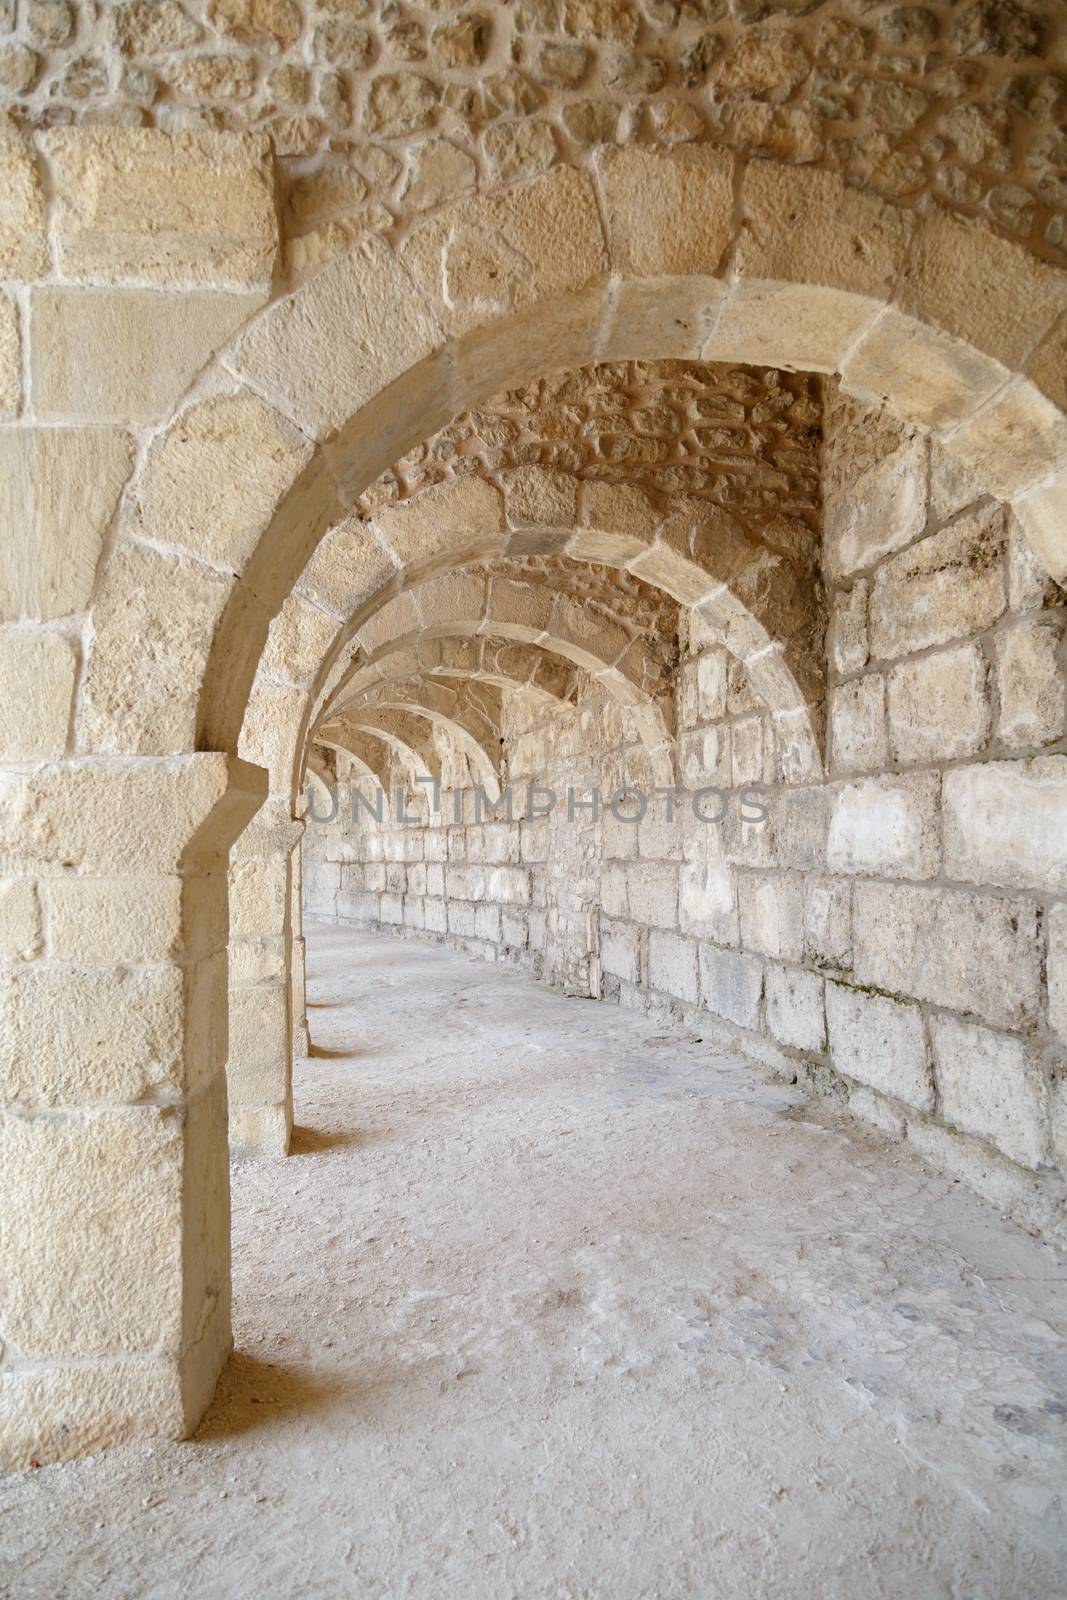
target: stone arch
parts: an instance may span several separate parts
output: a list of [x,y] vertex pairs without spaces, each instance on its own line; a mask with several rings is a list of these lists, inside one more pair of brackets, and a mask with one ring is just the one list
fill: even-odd
[[[1036,553],[1055,578],[1067,576],[1067,431],[1058,363],[1048,361],[1054,327],[1067,301],[1067,277],[980,226],[935,211],[921,218],[846,187],[835,174],[740,158],[702,146],[662,152],[635,148],[604,153],[594,178],[562,166],[513,188],[452,206],[412,226],[396,254],[378,237],[364,240],[254,318],[191,399],[215,385],[219,407],[244,418],[235,435],[247,470],[230,485],[239,501],[250,473],[266,480],[238,514],[203,520],[190,514],[187,476],[199,473],[196,448],[187,453],[185,484],[149,524],[134,497],[100,572],[73,723],[73,752],[100,758],[69,774],[57,767],[18,774],[11,808],[30,870],[57,870],[94,815],[97,842],[80,854],[110,874],[121,861],[168,884],[196,860],[211,880],[195,908],[185,882],[169,915],[176,935],[220,919],[226,847],[264,789],[233,755],[270,628],[324,535],[350,518],[354,500],[395,458],[475,400],[551,367],[634,356],[722,359],[840,373],[846,388],[929,430],[998,497],[1009,500]],[[30,1353],[54,1387],[43,1407],[78,1444],[95,1443],[93,1412],[108,1381],[122,1386],[118,1434],[187,1430],[203,1411],[228,1348],[228,1249],[213,1210],[225,1212],[226,1186],[218,1067],[224,1043],[203,1031],[224,980],[217,939],[186,970],[173,1005],[177,1094],[188,1099],[182,1122],[143,1119],[143,1139],[176,1199],[153,1231],[168,1242],[146,1264],[175,1284],[154,1324],[129,1332],[106,1318],[73,1349],[50,1328]],[[157,785],[143,809],[158,817],[161,786],[181,794],[171,825],[115,838],[119,802],[140,782]],[[755,657],[751,614],[721,582],[704,597],[732,647]],[[359,549],[368,595],[398,581],[384,550]],[[958,295],[953,267],[964,258],[983,284],[981,299]],[[137,1264],[100,1259],[82,1269],[124,1283]],[[83,1389],[70,1389],[70,1355],[96,1363]],[[186,404],[156,443],[191,434]],[[278,440],[267,472],[254,447],[258,431]],[[674,574],[694,556],[690,536],[667,562]],[[70,1296],[74,1312],[90,1299],[85,1279]]]

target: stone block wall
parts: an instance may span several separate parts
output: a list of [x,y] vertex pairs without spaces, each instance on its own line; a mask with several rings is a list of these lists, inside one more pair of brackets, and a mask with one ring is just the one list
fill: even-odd
[[[721,788],[728,812],[719,826],[698,821],[689,799],[655,798],[640,823],[620,819],[606,803],[617,788],[665,786],[620,709],[587,682],[574,705],[546,705],[520,692],[506,699],[506,763],[519,821],[475,820],[470,794],[458,823],[445,793],[440,816],[417,828],[372,824],[311,827],[305,839],[306,906],[311,915],[443,939],[485,959],[515,962],[569,992],[609,999],[696,1028],[710,1045],[732,1047],[844,1104],[1041,1232],[1061,1233],[1067,1137],[1067,688],[1064,592],[1041,576],[1007,509],[985,496],[922,435],[827,390],[824,573],[828,603],[825,779],[800,783],[782,769],[772,722],[735,661],[704,633],[698,614],[683,611],[675,685],[678,788]],[[521,817],[528,784],[550,785],[560,798],[549,818]],[[580,806],[598,788],[599,817]]]

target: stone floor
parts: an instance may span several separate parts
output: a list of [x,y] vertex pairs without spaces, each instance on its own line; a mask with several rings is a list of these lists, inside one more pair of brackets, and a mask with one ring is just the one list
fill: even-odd
[[606,1006],[554,996],[522,976],[384,936],[311,929],[312,1060],[298,1066],[296,1155],[288,1161],[240,1165],[234,1175],[235,1356],[196,1441],[138,1447],[0,1480],[0,1592],[23,1596],[336,1596],[575,1600],[931,1597],[1048,1598],[1067,1591],[1067,1269],[952,1183],[700,1041]]

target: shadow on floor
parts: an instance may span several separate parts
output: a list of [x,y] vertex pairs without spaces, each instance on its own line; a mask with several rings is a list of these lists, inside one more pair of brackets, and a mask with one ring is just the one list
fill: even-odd
[[357,1130],[337,1130],[329,1131],[297,1126],[293,1127],[289,1152],[290,1156],[316,1154],[335,1149],[355,1148],[370,1142],[370,1135]]
[[310,1043],[307,1053],[307,1059],[330,1060],[354,1059],[359,1052],[353,1049],[339,1048],[333,1048]]
[[295,1414],[307,1415],[334,1406],[352,1387],[342,1380],[332,1381],[314,1377],[303,1364],[292,1367],[266,1361],[240,1351],[234,1351],[223,1371],[212,1404],[194,1436],[197,1442],[209,1443],[238,1436],[255,1428],[291,1418]]

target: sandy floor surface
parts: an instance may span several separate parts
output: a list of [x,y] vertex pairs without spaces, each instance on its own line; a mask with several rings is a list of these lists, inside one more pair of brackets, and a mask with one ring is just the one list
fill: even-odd
[[613,1007],[551,995],[526,977],[382,935],[310,929],[312,1059],[298,1064],[295,1155],[234,1168],[235,1354],[196,1441],[123,1448],[88,1460],[0,1478],[0,1593],[24,1596],[341,1596],[549,1600],[778,1600],[1050,1599],[1067,1591],[1067,1271],[1056,1257],[904,1151],[858,1131],[735,1059]]

